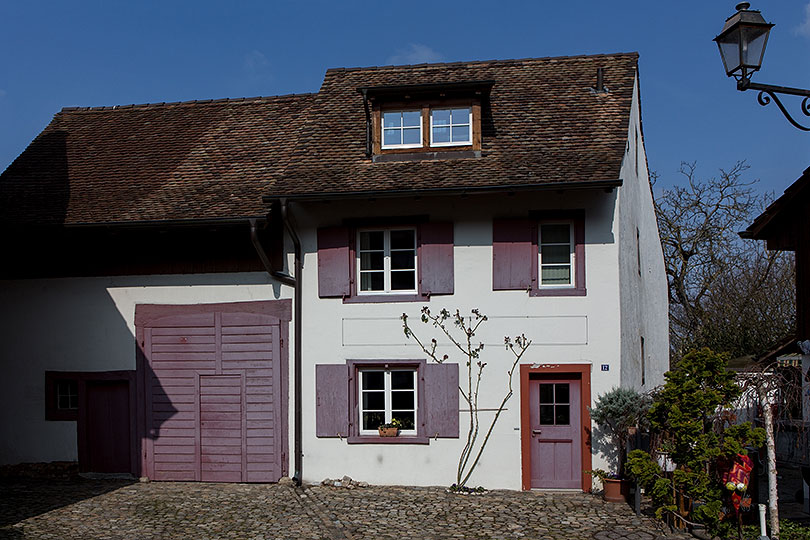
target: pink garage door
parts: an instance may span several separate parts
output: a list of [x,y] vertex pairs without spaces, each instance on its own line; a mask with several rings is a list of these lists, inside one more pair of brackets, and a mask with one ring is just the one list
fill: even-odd
[[141,363],[144,431],[143,454],[145,475],[155,480],[246,482],[275,482],[286,473],[286,442],[283,409],[283,341],[287,328],[286,321],[272,314],[253,312],[275,302],[191,306],[138,306],[136,317],[143,358]]

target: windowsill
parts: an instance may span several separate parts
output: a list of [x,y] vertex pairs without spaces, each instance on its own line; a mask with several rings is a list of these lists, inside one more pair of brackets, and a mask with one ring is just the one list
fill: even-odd
[[557,296],[561,297],[574,296],[586,296],[587,292],[586,288],[554,288],[550,287],[548,288],[534,288],[530,290],[530,296],[543,297],[550,297]]
[[354,435],[347,438],[347,443],[350,444],[429,444],[429,438],[425,436],[409,436],[411,435],[392,437],[383,437],[371,435]]
[[463,149],[459,150],[449,150],[440,150],[399,153],[385,153],[372,156],[372,163],[389,162],[417,161],[434,160],[452,160],[459,159],[480,158],[482,154],[480,150]]
[[418,294],[371,294],[367,295],[357,295],[343,298],[343,303],[347,304],[380,303],[420,302],[428,301],[429,297]]

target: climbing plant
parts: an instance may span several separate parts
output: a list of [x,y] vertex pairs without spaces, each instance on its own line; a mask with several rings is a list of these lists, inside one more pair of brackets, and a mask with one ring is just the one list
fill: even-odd
[[[531,343],[523,334],[514,338],[504,337],[504,347],[511,355],[507,367],[507,383],[505,392],[488,426],[481,426],[479,415],[479,392],[481,388],[482,378],[487,363],[481,360],[481,354],[484,349],[484,344],[474,339],[479,328],[488,318],[477,309],[472,309],[470,316],[463,316],[458,309],[453,313],[445,309],[440,310],[438,314],[433,314],[426,305],[421,312],[421,322],[438,329],[451,346],[463,357],[466,368],[466,379],[459,387],[460,395],[467,405],[469,411],[466,441],[459,457],[456,475],[456,487],[460,490],[464,489],[486,446],[494,427],[506,404],[513,394],[512,382],[514,373],[520,360]],[[428,342],[421,340],[409,325],[407,314],[403,314],[401,318],[405,335],[409,338],[414,339],[430,360],[440,364],[450,359],[449,354],[437,354],[438,341],[434,338]]]

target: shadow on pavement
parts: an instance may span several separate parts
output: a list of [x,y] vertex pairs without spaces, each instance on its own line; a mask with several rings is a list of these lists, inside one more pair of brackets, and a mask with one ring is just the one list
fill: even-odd
[[24,520],[68,505],[122,488],[135,482],[131,480],[89,480],[77,477],[69,480],[39,479],[0,479],[0,538],[14,538],[15,530],[7,528]]

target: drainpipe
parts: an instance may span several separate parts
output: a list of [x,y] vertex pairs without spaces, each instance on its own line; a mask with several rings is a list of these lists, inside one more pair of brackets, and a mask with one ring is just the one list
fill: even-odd
[[258,237],[258,228],[257,221],[254,217],[249,220],[250,226],[250,235],[251,241],[267,273],[277,280],[286,285],[295,287],[296,279],[290,275],[273,269],[268,257]]
[[281,198],[280,203],[282,221],[293,242],[294,248],[294,277],[292,277],[294,290],[294,376],[295,383],[294,396],[294,471],[293,479],[297,486],[301,486],[303,477],[302,470],[302,458],[303,454],[302,445],[302,337],[302,272],[303,264],[300,240],[291,222],[287,200]]

